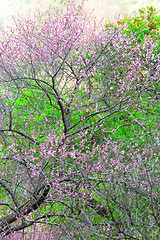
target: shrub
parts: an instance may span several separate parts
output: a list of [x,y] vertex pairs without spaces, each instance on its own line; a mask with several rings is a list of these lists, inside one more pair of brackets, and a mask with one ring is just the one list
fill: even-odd
[[145,36],[149,37],[148,38],[152,37],[156,40],[160,40],[160,16],[154,7],[150,6],[152,7],[148,7],[140,9],[138,11],[135,15],[134,17],[126,17],[117,22],[119,26],[120,25],[125,25],[126,27],[124,31],[128,36],[131,33],[133,33],[138,41],[140,42],[144,41]]

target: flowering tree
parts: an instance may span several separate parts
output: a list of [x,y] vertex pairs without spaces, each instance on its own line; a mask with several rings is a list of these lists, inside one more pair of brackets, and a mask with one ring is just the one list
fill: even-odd
[[38,239],[42,227],[47,226],[46,235],[39,238],[65,239],[158,239],[160,223],[159,207],[159,182],[158,178],[159,170],[159,115],[159,49],[155,42],[148,38],[142,44],[136,43],[134,36],[123,34],[124,26],[105,25],[101,22],[94,22],[83,12],[82,3],[69,2],[65,7],[57,8],[49,8],[45,13],[38,12],[32,17],[14,19],[14,25],[1,33],[0,42],[0,92],[0,140],[1,156],[0,189],[1,193],[0,202],[0,235],[5,238],[9,235],[16,239],[20,230],[28,229],[28,238],[32,239],[29,233],[29,226],[39,226],[34,233],[34,239]]

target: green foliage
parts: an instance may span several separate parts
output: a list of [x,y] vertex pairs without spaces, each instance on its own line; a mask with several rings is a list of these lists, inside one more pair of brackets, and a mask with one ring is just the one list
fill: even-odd
[[151,6],[152,7],[148,7],[144,8],[138,10],[135,17],[126,17],[117,22],[120,25],[125,25],[126,27],[123,31],[123,33],[128,35],[131,33],[135,35],[138,41],[138,42],[142,42],[146,36],[150,38],[151,37],[152,37],[156,40],[160,40],[160,14],[158,14],[155,8]]
[[[59,177],[63,170],[69,178],[63,180],[63,173],[62,176],[62,190],[58,199],[50,205],[41,205],[37,211],[29,217],[35,219],[38,213],[43,214],[56,213],[59,218],[50,218],[46,216],[46,220],[61,225],[65,224],[72,228],[71,216],[79,222],[85,216],[85,212],[90,214],[95,208],[85,204],[85,200],[80,196],[86,193],[89,194],[92,189],[94,201],[97,208],[104,205],[109,217],[105,219],[100,215],[92,214],[89,219],[95,224],[99,224],[103,227],[101,223],[105,222],[112,224],[114,219],[119,228],[121,229],[120,220],[126,218],[125,214],[127,202],[133,216],[136,220],[134,226],[143,232],[143,228],[138,226],[137,215],[141,216],[141,212],[144,213],[144,222],[148,223],[149,220],[147,215],[146,206],[148,206],[148,211],[152,213],[152,207],[149,200],[145,200],[143,194],[138,198],[138,193],[136,197],[139,206],[135,207],[134,201],[129,201],[130,187],[126,193],[127,181],[123,182],[123,171],[121,172],[108,161],[116,159],[118,165],[118,161],[127,168],[132,159],[129,154],[132,149],[139,151],[146,146],[150,149],[150,143],[153,144],[153,139],[152,134],[155,136],[160,131],[158,123],[160,120],[159,112],[160,108],[153,101],[149,101],[151,92],[144,93],[140,98],[136,91],[137,83],[143,83],[146,77],[147,73],[142,69],[137,70],[136,80],[132,87],[130,92],[133,104],[129,104],[126,108],[122,108],[127,100],[122,103],[121,102],[123,95],[117,94],[120,87],[119,82],[125,81],[127,85],[129,80],[125,77],[131,67],[130,59],[120,65],[121,54],[125,50],[116,48],[111,42],[108,50],[104,54],[108,53],[107,57],[111,59],[110,66],[103,62],[103,58],[97,61],[102,61],[104,68],[98,67],[91,77],[85,77],[82,85],[78,86],[74,93],[75,101],[70,103],[70,113],[68,127],[76,125],[77,129],[73,127],[69,130],[69,134],[73,134],[63,152],[59,153],[61,146],[58,147],[57,155],[48,155],[52,152],[54,152],[52,147],[46,150],[47,154],[47,162],[43,158],[43,154],[39,155],[39,146],[34,147],[34,152],[29,156],[31,167],[38,165],[39,161],[42,161],[45,169],[46,179],[52,179],[52,170],[54,165],[54,172]],[[33,135],[40,142],[45,142],[47,134],[49,133],[50,127],[56,126],[53,137],[60,139],[60,128],[63,128],[63,122],[62,115],[60,111],[60,105],[56,99],[60,100],[64,108],[63,116],[67,117],[67,104],[70,100],[73,94],[67,87],[63,89],[59,98],[50,91],[50,87],[47,84],[44,90],[34,88],[26,89],[22,89],[19,93],[19,98],[14,102],[15,94],[5,103],[8,108],[14,105],[12,112],[14,116],[12,123],[15,128],[29,136]],[[83,158],[76,155],[76,161],[68,151],[73,144],[77,153],[84,153],[84,157],[94,147],[102,143],[104,139],[111,139],[118,144],[118,150],[123,150],[120,152],[112,151],[105,161],[106,166],[103,171],[95,174],[88,173],[89,179],[91,184],[88,189],[83,186],[81,191],[77,186],[81,182],[88,187],[88,183],[85,178],[76,172],[80,164],[83,163]],[[131,44],[131,48],[136,41],[146,41],[146,36],[150,38],[153,37],[159,41],[159,36],[157,32],[159,29],[159,17],[153,13],[155,11],[152,7],[147,10],[139,10],[139,16],[132,19],[126,18],[118,24],[127,26],[127,29],[119,28],[123,33],[129,36],[132,32],[136,37]],[[6,176],[5,181],[10,177],[12,172],[16,170],[13,163],[9,160],[0,169],[9,172]],[[88,124],[90,127],[86,134],[87,142],[83,143],[83,139],[78,136],[74,137],[74,132],[87,128]],[[90,162],[85,165],[94,163],[96,165],[99,160],[99,148],[88,158]],[[111,172],[110,176],[117,176],[117,183],[114,178],[105,183],[105,178],[99,179],[100,176],[104,177],[104,170],[106,175]],[[16,198],[25,201],[25,194],[23,197],[23,188],[19,190],[19,185],[14,194],[20,195]],[[72,194],[69,201],[65,196],[71,190],[78,192],[74,200]],[[85,87],[91,80],[92,98],[90,98],[89,93]],[[91,62],[93,55],[87,50],[85,55],[88,62]],[[26,144],[25,148],[27,151],[28,143],[21,135],[18,139],[23,140],[23,145]],[[1,198],[5,199],[8,194],[0,189]],[[159,88],[159,83],[154,85],[154,90],[158,92]],[[135,168],[136,176],[139,176],[141,169]],[[118,27],[110,24],[114,31],[118,31]],[[146,165],[149,169],[152,162],[148,161]],[[19,149],[15,146],[15,150],[21,151],[21,146],[19,143]],[[141,72],[143,76],[141,79],[137,77]],[[111,201],[106,200],[111,193]],[[113,70],[112,64],[118,63],[119,62]],[[6,115],[6,121],[9,122],[9,115]],[[6,207],[2,214],[7,215]],[[129,225],[126,221],[125,227],[129,229]],[[130,178],[132,181],[132,174],[128,171]],[[148,86],[152,87],[151,82],[147,82]],[[73,180],[72,185],[66,182]],[[83,210],[80,215],[79,206]],[[110,76],[111,81],[108,81],[107,76]],[[107,228],[104,229],[104,233],[107,234]],[[52,193],[56,193],[53,186]],[[127,99],[127,90],[124,96]],[[125,45],[125,41],[122,37],[123,44]],[[63,154],[58,159],[58,154]],[[72,168],[73,174],[69,175]],[[108,196],[104,197],[108,190]],[[116,80],[117,75],[120,81]],[[131,91],[135,91],[134,96]],[[46,97],[49,92],[50,97]],[[15,139],[15,144],[19,141]],[[109,170],[113,167],[113,172]],[[76,200],[80,198],[80,203]],[[61,96],[64,98],[62,103]],[[138,102],[135,106],[134,101]],[[114,107],[115,111],[111,112]],[[84,149],[80,149],[82,145]],[[50,198],[54,198],[52,194]]]

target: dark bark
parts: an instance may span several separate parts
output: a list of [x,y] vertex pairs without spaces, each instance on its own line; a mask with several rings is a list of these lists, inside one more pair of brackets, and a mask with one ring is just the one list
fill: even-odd
[[[39,208],[39,207],[44,201],[48,194],[50,190],[50,185],[47,185],[45,186],[38,191],[41,192],[43,190],[42,194],[39,196],[34,197],[34,200],[30,200],[27,206],[26,206],[21,209],[17,209],[19,210],[15,212],[17,213],[14,213],[0,219],[0,233],[4,233],[6,230],[8,234],[12,232],[12,227],[9,225],[17,221],[18,218],[21,217],[25,216]],[[28,225],[27,223],[23,223],[22,225]]]

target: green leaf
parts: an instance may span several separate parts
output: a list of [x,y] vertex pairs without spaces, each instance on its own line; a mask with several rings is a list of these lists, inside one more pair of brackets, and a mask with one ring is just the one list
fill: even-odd
[[86,55],[87,59],[90,59],[90,55],[87,53]]
[[99,76],[96,72],[94,75],[94,76],[96,79],[100,77]]

